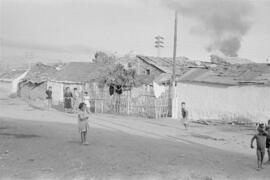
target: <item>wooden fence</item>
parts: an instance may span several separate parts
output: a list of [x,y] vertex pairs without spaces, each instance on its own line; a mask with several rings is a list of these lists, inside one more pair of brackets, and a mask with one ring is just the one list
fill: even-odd
[[[132,97],[128,94],[116,95],[108,101],[107,100],[108,106],[107,112],[123,114],[153,118],[157,118],[168,117],[169,113],[169,95],[167,91],[166,93],[164,93],[158,98],[152,95],[148,94],[142,94],[135,98],[130,98]],[[105,105],[100,105],[103,107],[103,111],[101,112],[104,112],[104,106]],[[107,101],[100,101],[101,103],[105,103]]]
[[103,113],[104,111],[104,99],[90,99],[90,108],[91,112],[98,113]]

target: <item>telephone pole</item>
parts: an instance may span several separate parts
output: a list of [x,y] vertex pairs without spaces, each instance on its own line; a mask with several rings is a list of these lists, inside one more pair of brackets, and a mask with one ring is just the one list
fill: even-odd
[[175,15],[174,30],[174,39],[173,54],[173,59],[172,74],[172,85],[175,86],[175,82],[176,78],[175,75],[176,77],[176,72],[174,71],[176,71],[175,67],[176,63],[176,58],[177,42],[177,30],[178,20],[177,15],[178,17],[177,13],[178,15],[177,11],[175,11]]
[[178,113],[177,107],[176,90],[175,91],[176,85],[176,59],[177,41],[177,26],[178,20],[177,15],[177,11],[175,11],[174,31],[174,41],[173,52],[172,69],[172,77],[170,87],[170,98],[169,102],[170,106],[170,114],[172,118],[177,118],[177,111]]
[[164,42],[163,43],[164,38],[161,36],[159,35],[155,37],[155,46],[157,49],[157,57],[160,57],[160,48],[164,48],[164,44],[163,46]]

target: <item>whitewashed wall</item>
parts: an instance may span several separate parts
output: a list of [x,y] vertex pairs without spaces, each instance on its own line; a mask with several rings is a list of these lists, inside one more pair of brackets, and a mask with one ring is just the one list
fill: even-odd
[[270,86],[231,86],[227,87],[215,86],[208,86],[204,85],[183,83],[179,83],[176,89],[176,93],[175,107],[173,113],[173,117],[180,117],[180,106],[182,101],[185,101],[190,114],[190,119],[238,119],[244,118],[249,119],[255,122],[260,121],[266,122],[270,117]]
[[26,72],[22,74],[18,77],[12,81],[11,93],[17,93],[18,89],[18,85],[21,80],[25,77],[28,72],[27,70]]
[[54,82],[52,81],[48,81],[47,84],[47,89],[50,85],[52,87],[53,95],[52,93],[52,98],[53,104],[57,104],[61,102],[63,102],[63,90],[64,88],[63,83]]
[[52,93],[53,91],[52,96],[53,104],[58,104],[63,102],[64,100],[64,89],[67,87],[69,87],[72,93],[74,88],[77,88],[80,93],[84,91],[83,90],[84,85],[77,83],[67,83],[51,81],[48,81],[47,84],[47,89],[50,85],[52,88]]

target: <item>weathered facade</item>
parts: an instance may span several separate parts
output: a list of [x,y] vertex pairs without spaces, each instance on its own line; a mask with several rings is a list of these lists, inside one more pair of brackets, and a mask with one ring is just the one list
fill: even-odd
[[161,74],[165,72],[163,71],[157,67],[151,64],[146,61],[143,60],[139,58],[136,61],[136,71],[138,75],[153,75],[155,77],[159,76]]
[[3,92],[4,91],[9,94],[16,94],[18,90],[19,85],[18,87],[20,81],[26,76],[27,72],[27,70],[12,70],[12,71],[4,73],[0,75],[0,88]]
[[179,118],[181,113],[180,106],[181,102],[185,102],[190,113],[190,118],[195,120],[202,119],[212,119],[219,120],[221,119],[230,121],[237,120],[247,120],[255,122],[261,121],[266,122],[270,117],[270,64],[248,64],[246,65],[239,65],[221,66],[216,69],[208,70],[210,69],[194,69],[182,76],[177,83],[176,92],[176,97],[174,101],[173,116],[175,118]]
[[57,72],[55,68],[44,64],[39,63],[37,64],[36,64],[28,71],[26,75],[19,84],[18,95],[18,96],[23,98],[24,99],[33,99],[33,100],[37,99],[44,100],[45,98],[45,93],[47,86],[47,81],[54,76],[56,72]]
[[[136,56],[136,62],[134,66],[136,70],[136,72],[140,75],[144,74],[145,75],[154,75],[155,78],[164,73],[171,74],[172,74],[172,70],[173,64],[172,58],[160,57],[141,56],[137,55],[139,56]],[[177,57],[176,60],[176,67],[175,65],[177,75],[181,75],[188,71],[189,68],[196,67],[200,67],[195,62],[188,59],[189,58],[181,57]]]

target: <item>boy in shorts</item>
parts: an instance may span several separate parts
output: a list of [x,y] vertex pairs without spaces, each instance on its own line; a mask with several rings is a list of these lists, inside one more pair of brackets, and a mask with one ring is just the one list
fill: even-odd
[[185,102],[182,102],[181,105],[181,111],[183,123],[186,130],[187,130],[189,126],[188,121],[188,111],[187,111]]
[[257,166],[258,164],[257,170],[263,169],[263,167],[262,166],[265,153],[266,143],[266,138],[267,134],[264,130],[264,124],[259,124],[259,126],[257,130],[259,132],[256,135],[255,134],[251,140],[251,143],[250,147],[253,148],[254,148],[253,144],[254,140],[256,140],[257,148],[256,152],[257,156]]

